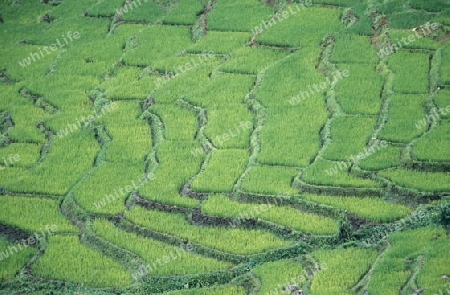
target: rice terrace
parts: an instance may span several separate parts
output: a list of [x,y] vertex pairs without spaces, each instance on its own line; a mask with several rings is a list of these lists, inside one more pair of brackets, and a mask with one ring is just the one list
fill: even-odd
[[68,294],[271,295],[373,295],[450,294],[450,0],[0,0],[0,294],[64,295]]

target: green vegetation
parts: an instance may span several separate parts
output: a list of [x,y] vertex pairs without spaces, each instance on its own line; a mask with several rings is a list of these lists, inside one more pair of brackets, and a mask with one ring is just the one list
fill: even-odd
[[413,148],[413,156],[419,160],[426,161],[435,161],[450,162],[450,152],[448,148],[450,140],[450,132],[449,134],[450,122],[445,122],[434,129],[429,133],[426,134],[418,140],[415,144]]
[[22,197],[2,196],[0,199],[0,206],[2,209],[0,212],[0,223],[17,227],[31,233],[40,233],[47,226],[51,226],[56,225],[56,232],[63,233],[75,233],[79,230],[71,224],[59,211],[59,206],[58,201],[54,200],[32,197]]
[[46,6],[42,5],[38,2],[28,1],[23,1],[26,2],[22,5],[11,5],[11,1],[2,1],[2,16],[7,19],[8,19],[17,24],[28,24],[37,22],[33,21],[41,15],[48,9]]
[[123,0],[115,0],[109,1],[103,0],[105,1],[100,1],[95,5],[91,7],[88,11],[89,16],[97,16],[108,17],[113,16],[116,12],[116,8],[121,6],[125,3],[124,2]]
[[132,5],[123,6],[122,11],[123,19],[127,21],[136,21],[141,22],[156,23],[161,20],[164,16],[164,8],[156,4],[155,1],[151,1],[143,2],[141,0],[142,5],[139,5],[139,2],[136,2]]
[[45,142],[45,138],[43,134],[29,122],[38,122],[42,121],[46,118],[46,114],[42,109],[38,109],[30,102],[23,99],[21,104],[17,103],[10,107],[9,111],[13,120],[18,123],[14,127],[9,129],[8,132],[9,137],[13,140],[20,143],[34,143],[41,144]]
[[[205,83],[204,87],[196,87],[187,95],[186,100],[195,105],[211,110],[219,110],[228,109],[245,108],[244,101],[246,95],[252,87],[254,81],[254,77],[232,74],[223,74],[217,76]],[[232,126],[224,126],[224,133]],[[227,86],[232,84],[232,87]]]
[[204,8],[203,3],[206,1],[199,0],[194,1],[180,1],[177,6],[170,10],[163,19],[163,23],[178,25],[190,25],[195,23],[198,15],[203,12]]
[[443,47],[442,52],[442,62],[440,71],[442,78],[442,80],[445,84],[450,85],[450,45],[447,44],[447,45]]
[[[282,294],[286,287],[303,289],[303,294],[343,295],[358,294],[411,294],[420,289],[429,295],[449,291],[446,276],[450,276],[448,227],[450,223],[449,149],[450,61],[450,0],[292,0],[2,0],[0,8],[0,294],[231,294]],[[34,246],[15,250],[16,242],[47,230],[49,226],[56,230]],[[433,23],[439,23],[435,32],[421,30]]]
[[[16,273],[20,271],[38,251],[36,249],[27,247],[17,253],[16,250],[18,251],[19,247],[15,244],[8,242],[5,238],[0,237],[0,262],[1,266],[0,275],[0,281],[8,280],[14,277]],[[13,247],[17,248],[15,251]]]
[[[381,76],[376,73],[374,65],[359,64],[355,65],[351,64],[339,64],[338,67],[343,71],[347,70],[350,76],[337,83],[336,92],[337,100],[345,113],[350,114],[376,115],[380,112],[381,102],[380,94],[382,89],[383,83]],[[357,88],[353,87],[358,84]]]
[[196,177],[192,183],[192,189],[203,192],[227,192],[232,191],[233,187],[241,174],[243,173],[248,160],[248,152],[244,150],[239,150],[217,150],[212,152],[212,156],[203,172],[202,172]]
[[264,20],[273,15],[273,10],[268,6],[262,6],[259,0],[229,0],[227,1],[218,1],[214,6],[214,10],[209,14],[208,21],[208,25],[209,29],[219,31],[233,31],[250,32],[253,27],[259,24]]
[[430,19],[430,15],[425,12],[421,11],[412,11],[410,12],[404,12],[394,13],[390,15],[389,16],[389,24],[392,28],[399,29],[409,29],[420,26],[424,24]]
[[[150,276],[163,276],[178,275],[194,273],[201,273],[230,268],[232,265],[226,262],[220,262],[214,259],[204,257],[188,252],[180,247],[170,246],[158,241],[144,238],[132,233],[123,232],[114,227],[114,225],[105,220],[96,219],[93,225],[95,233],[104,239],[122,248],[130,251],[141,257],[147,264],[147,270]],[[159,264],[154,262],[158,259],[167,261],[166,256],[171,259],[169,263]]]
[[316,0],[311,2],[315,3],[319,3],[331,5],[348,6],[356,5],[359,3],[364,2],[361,0]]
[[408,1],[406,0],[399,0],[395,1],[389,1],[385,3],[383,2],[385,1],[378,1],[380,4],[377,10],[385,14],[390,14],[396,12],[400,12],[404,10],[405,10],[405,5],[406,7]]
[[434,240],[445,239],[445,231],[440,229],[428,228],[423,228],[416,230],[412,230],[392,235],[390,239],[390,245],[386,250],[381,260],[374,266],[374,273],[369,288],[369,292],[376,295],[398,293],[402,288],[411,274],[411,264],[421,255],[426,254]]
[[376,251],[371,249],[365,249],[347,248],[349,249],[325,250],[320,250],[313,253],[314,256],[319,262],[327,265],[326,269],[319,272],[313,279],[311,287],[311,294],[350,294],[351,289],[368,270],[377,257]]
[[412,49],[425,49],[434,50],[438,49],[441,45],[437,42],[431,39],[423,37],[424,38],[419,39],[415,39],[415,41],[413,42],[402,42],[402,37],[404,41],[409,39],[407,38],[413,34],[411,31],[401,30],[393,30],[389,32],[393,44],[398,44],[398,43],[402,44],[403,48]]
[[[341,63],[364,63],[371,64],[372,66],[378,62],[378,58],[376,54],[375,48],[372,46],[370,38],[366,36],[361,36],[350,34],[338,34],[335,38],[335,45],[333,53],[331,58],[332,62]],[[353,71],[349,69],[351,76],[355,75]]]
[[[159,163],[157,170],[155,172],[155,180],[145,183],[138,193],[144,198],[152,201],[156,201],[165,204],[176,205],[186,207],[194,207],[198,205],[198,201],[190,198],[181,197],[179,193],[188,180],[199,171],[202,161],[202,157],[194,157],[190,152],[200,146],[196,143],[173,141],[164,141],[159,147],[158,157]],[[171,180],[169,183],[167,179]]]
[[[126,217],[136,224],[159,232],[178,236],[184,239],[216,249],[230,253],[237,254],[253,254],[280,247],[287,246],[287,242],[283,241],[271,234],[257,230],[230,229],[219,227],[209,227],[190,225],[185,219],[183,215],[177,214],[172,214],[155,211],[149,211],[140,208],[136,208],[126,214]],[[227,240],[227,244],[222,242]]]
[[358,163],[358,166],[365,170],[374,171],[397,167],[400,165],[400,160],[402,149],[401,147],[392,146],[388,146],[369,156]]
[[421,9],[432,12],[440,12],[446,8],[448,8],[448,2],[444,0],[437,0],[432,2],[428,2],[417,0],[411,0],[411,7],[417,9]]
[[178,291],[166,292],[163,294],[174,295],[212,295],[216,294],[233,295],[242,295],[246,294],[245,290],[243,287],[233,286],[229,286],[225,287],[218,287],[207,289],[197,289]]
[[[76,201],[86,210],[90,212],[113,215],[118,214],[125,209],[125,201],[132,191],[136,191],[140,184],[149,181],[144,179],[144,170],[142,165],[123,163],[106,163],[96,169],[86,181],[82,181],[78,187],[74,191]],[[97,185],[101,182],[101,186]]]
[[344,161],[349,159],[353,156],[356,156],[360,153],[364,153],[367,144],[370,139],[376,122],[375,118],[367,117],[340,117],[333,120],[331,124],[331,134],[332,142],[325,151],[324,158],[331,160],[340,160]]
[[[438,107],[443,109],[447,109],[448,106],[450,106],[450,91],[448,90],[441,90],[434,99]],[[450,112],[444,111],[446,112],[445,116],[444,114],[440,114],[440,117],[445,118],[450,118]],[[449,110],[450,108],[450,107],[448,108]]]
[[[307,168],[302,175],[302,179],[307,183],[316,185],[329,186],[351,188],[375,188],[380,187],[378,183],[369,179],[359,178],[355,176],[348,174],[347,169],[339,169],[340,166],[345,167],[343,164],[339,165],[339,162],[332,161],[326,160],[319,160]],[[349,167],[347,163],[347,167]]]
[[[325,120],[324,110],[319,107],[323,105],[323,101],[312,98],[298,107],[269,108],[268,113],[267,120],[261,134],[261,152],[258,158],[260,163],[268,165],[277,165],[306,167],[315,157],[320,147],[320,139],[318,132],[323,125]],[[305,115],[299,118],[298,114],[300,110],[305,111]],[[302,143],[302,149],[296,149],[299,143]]]
[[[126,53],[123,59],[126,65],[133,66],[146,66],[149,61],[170,57],[180,53],[185,48],[192,44],[188,28],[176,26],[162,26],[156,25],[154,26],[149,26],[144,28],[137,34],[133,44],[136,46]],[[135,10],[139,12],[143,10]]]
[[164,126],[164,138],[169,141],[174,141],[173,144],[178,143],[175,141],[180,140],[191,141],[195,139],[198,126],[198,122],[196,118],[192,112],[188,110],[175,105],[170,104],[157,104],[151,109],[155,114],[161,118],[162,123]]
[[230,201],[228,197],[224,196],[212,196],[202,205],[202,210],[205,214],[214,216],[238,218],[250,218],[266,220],[292,229],[310,234],[329,235],[336,233],[337,229],[337,223],[330,218],[325,217],[303,212],[293,208],[285,206],[279,206],[282,204],[281,200],[272,200],[268,199],[266,204],[247,204]]
[[424,191],[431,192],[444,192],[449,190],[450,186],[449,178],[450,174],[442,172],[422,172],[404,169],[393,169],[380,172],[379,175],[388,179],[399,185],[404,187],[408,187]]
[[[95,156],[99,150],[98,144],[93,137],[93,132],[79,131],[70,134],[62,138],[54,138],[51,151],[43,162],[38,166],[21,174],[19,178],[12,181],[6,182],[6,188],[12,191],[27,193],[39,193],[53,195],[65,195],[68,191],[85,173],[92,168]],[[69,170],[67,164],[71,162]],[[76,159],[76,161],[71,160]]]
[[423,95],[394,95],[389,102],[389,116],[386,124],[380,134],[380,138],[395,142],[401,142],[405,143],[409,142],[420,135],[424,132],[424,126],[420,129],[416,128],[416,123],[424,119],[426,114],[425,112],[424,105],[426,97]]
[[262,282],[261,287],[258,294],[276,294],[280,292],[284,292],[284,287],[291,285],[299,285],[301,282],[301,278],[305,279],[303,273],[302,265],[298,262],[293,260],[282,260],[274,262],[269,262],[255,268],[253,272]]
[[41,256],[32,269],[33,274],[45,278],[57,280],[62,280],[75,283],[82,283],[91,286],[99,287],[116,286],[125,286],[131,283],[131,276],[126,269],[111,258],[105,256],[96,251],[81,244],[78,237],[74,236],[51,236],[49,239],[49,245],[43,256]]
[[[179,193],[182,188],[200,169],[203,157],[199,156],[193,156],[191,152],[201,149],[200,145],[194,140],[198,124],[197,120],[192,112],[174,105],[157,105],[151,108],[160,119],[164,129],[160,131],[166,140],[160,143],[156,152],[158,164],[155,171],[155,180],[144,184],[139,190],[140,195],[146,199],[172,205],[176,205],[186,207],[195,207],[199,201],[189,198],[181,197]],[[167,183],[167,179],[172,180]]]
[[425,257],[426,261],[424,266],[421,272],[418,277],[418,285],[425,288],[430,294],[439,293],[439,290],[443,290],[448,288],[448,284],[442,279],[442,275],[448,272],[449,259],[450,255],[449,250],[449,240],[441,238],[436,241],[434,241],[427,252]]
[[265,166],[256,166],[251,168],[245,176],[243,182],[242,189],[247,192],[267,194],[275,195],[281,193],[287,194],[288,193],[294,194],[297,191],[291,187],[292,182],[294,177],[298,174],[298,169],[289,167]]
[[226,54],[231,52],[243,46],[251,40],[251,34],[246,32],[228,32],[212,31],[208,31],[206,35],[198,42],[188,48],[187,52],[199,53],[208,52],[213,52],[217,54]]
[[234,51],[230,60],[220,67],[220,70],[227,72],[247,74],[256,74],[267,66],[272,64],[284,58],[288,55],[287,51],[276,49],[270,49],[262,47],[243,47]]
[[14,143],[1,149],[0,150],[0,158],[6,158],[10,155],[20,155],[20,161],[11,163],[11,167],[24,167],[29,168],[35,165],[39,161],[40,155],[41,146],[37,144],[18,143]]
[[155,82],[157,78],[154,76],[141,77],[142,70],[135,68],[120,68],[112,77],[106,80],[99,88],[104,91],[107,97],[112,100],[124,100],[137,99],[142,100],[148,97],[152,91],[156,88]]
[[326,196],[312,195],[308,194],[301,197],[307,200],[314,202],[328,205],[345,210],[352,214],[374,222],[390,222],[405,217],[412,212],[411,208],[398,204],[393,204],[378,198],[368,198],[346,197]]
[[[49,28],[40,32],[40,34],[34,34],[26,38],[29,44],[41,45],[50,45],[59,43],[55,40],[59,39],[64,45],[61,49],[61,51],[89,44],[94,40],[104,38],[105,34],[107,34],[110,23],[109,19],[105,18],[79,18],[75,19],[67,19],[63,21],[54,22]],[[73,39],[72,40],[66,38],[67,43],[64,41],[63,36],[67,36],[68,31],[75,31],[79,33],[79,39]],[[71,10],[72,17],[76,13]],[[47,54],[47,57],[52,57],[52,54]]]
[[250,135],[253,130],[252,122],[253,117],[249,110],[248,110],[238,105],[236,107],[224,108],[211,110],[208,114],[208,123],[205,128],[205,135],[212,140],[215,146],[219,149],[247,149],[249,145],[249,140]]
[[[389,57],[388,65],[395,75],[394,86],[394,91],[398,93],[411,93],[413,94],[428,93],[429,83],[428,75],[430,62],[430,58],[429,54],[421,53],[414,53],[402,50]],[[415,75],[411,75],[411,73],[415,73]]]
[[[321,7],[305,7],[301,5],[292,4],[286,6],[281,13],[289,16],[266,29],[262,24],[262,34],[256,39],[261,44],[265,45],[299,47],[297,46],[318,46],[320,42],[326,35],[339,30],[343,27],[339,20],[340,14],[340,10]],[[255,25],[261,26],[261,20],[267,20],[267,16],[259,21]],[[293,27],[302,28],[301,30],[290,29]]]
[[[320,147],[320,138],[319,133],[326,121],[326,114],[323,93],[318,93],[311,89],[311,85],[325,83],[325,78],[316,71],[314,61],[320,57],[320,52],[315,48],[306,48],[295,53],[270,68],[265,72],[263,85],[255,91],[255,96],[266,109],[267,114],[261,134],[261,151],[257,159],[261,164],[306,167],[316,155]],[[286,82],[287,87],[283,84],[279,83],[280,79]],[[302,148],[297,148],[301,141]],[[273,99],[277,97],[281,99]]]

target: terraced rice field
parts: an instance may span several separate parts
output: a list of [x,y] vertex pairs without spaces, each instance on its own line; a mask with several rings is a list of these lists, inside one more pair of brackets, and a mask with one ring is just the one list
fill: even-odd
[[171,294],[175,295],[365,294],[448,294],[450,287],[450,0],[444,0],[101,0],[0,0],[0,294]]

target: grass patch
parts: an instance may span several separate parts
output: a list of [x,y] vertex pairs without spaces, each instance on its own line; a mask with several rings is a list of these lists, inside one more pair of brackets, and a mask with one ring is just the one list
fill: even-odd
[[135,102],[118,102],[115,110],[111,109],[111,111],[102,116],[99,122],[104,124],[107,133],[111,137],[112,141],[108,146],[105,155],[107,161],[118,163],[122,162],[137,163],[143,163],[146,159],[152,148],[152,140],[150,127],[148,121],[139,118],[142,113],[139,103]]
[[197,16],[201,14],[204,11],[205,7],[203,4],[206,1],[198,0],[193,1],[179,1],[178,5],[172,9],[165,15],[163,19],[163,23],[174,25],[190,25],[194,24],[197,20]]
[[413,146],[413,155],[416,159],[424,161],[450,162],[450,151],[448,147],[450,142],[450,122],[444,122],[419,139]]
[[[332,161],[325,160],[317,161],[305,170],[302,177],[305,182],[311,184],[316,185],[329,186],[351,188],[377,188],[380,186],[377,182],[367,179],[359,178],[348,174],[347,168],[342,170],[337,169],[339,163]],[[336,171],[333,173],[328,173],[331,171]]]
[[244,288],[240,286],[227,286],[223,287],[217,286],[219,287],[215,287],[206,289],[201,289],[183,290],[177,291],[165,292],[162,294],[173,295],[213,295],[217,294],[232,295],[243,295],[247,294],[245,288]]
[[20,155],[20,161],[11,163],[9,166],[18,167],[31,167],[35,165],[39,161],[40,157],[41,146],[36,144],[18,143],[13,143],[13,144],[0,148],[0,158],[8,158],[9,155]]
[[422,228],[415,230],[410,230],[403,232],[394,234],[389,238],[391,246],[385,252],[383,257],[380,262],[375,265],[374,270],[374,274],[371,280],[368,291],[372,294],[378,295],[395,293],[400,292],[404,285],[407,281],[412,272],[412,268],[408,265],[420,255],[426,253],[429,249],[433,241],[445,238],[446,235],[444,230],[435,228]]
[[[77,131],[61,139],[55,139],[52,145],[50,152],[42,163],[38,166],[21,174],[19,178],[11,181],[6,182],[5,187],[10,191],[26,193],[32,193],[52,195],[65,195],[74,184],[91,169],[96,155],[99,151],[98,142],[95,140],[93,132]],[[69,170],[67,164],[71,162]]]
[[410,3],[411,7],[415,9],[420,9],[432,12],[440,12],[448,8],[449,2],[446,0],[436,0],[431,2],[427,1],[419,0],[411,0]]
[[380,137],[389,141],[407,143],[423,133],[425,131],[420,129],[416,128],[416,123],[424,119],[426,114],[424,107],[425,99],[426,99],[425,95],[395,95],[391,97],[389,105],[389,112],[388,121],[380,133]]
[[348,249],[326,250],[320,250],[313,253],[313,256],[321,263],[326,264],[327,268],[321,271],[313,278],[311,286],[311,294],[350,294],[351,289],[369,269],[372,264],[375,260],[377,256],[376,250],[366,249],[346,248]]
[[[389,57],[388,64],[389,66],[395,74],[394,85],[394,91],[397,93],[411,93],[413,94],[428,93],[429,83],[429,74],[430,58],[429,54],[423,53],[413,53],[402,50]],[[410,73],[415,73],[415,75],[411,75]]]
[[223,1],[224,0],[216,2],[212,11],[208,16],[208,30],[227,31],[233,31],[250,32],[253,27],[257,25],[262,21],[271,17],[274,13],[273,9],[268,6],[262,5],[260,1],[256,0],[231,0]]
[[90,8],[87,12],[90,16],[97,17],[110,17],[115,15],[117,10],[126,2],[123,0],[104,0],[99,2],[98,2]]
[[390,180],[399,185],[405,187],[412,188],[428,192],[445,192],[450,190],[450,173],[438,172],[428,173],[430,172],[422,172],[404,169],[398,169],[388,170],[379,172],[379,175]]
[[250,47],[246,46],[238,49],[234,51],[232,56],[229,61],[222,65],[219,69],[223,71],[228,72],[247,74],[256,74],[263,69],[268,66],[285,57],[289,54],[287,51],[281,50],[269,49],[262,47]]
[[101,84],[100,89],[105,93],[107,98],[113,100],[143,100],[148,97],[149,97],[152,91],[156,89],[156,84],[157,76],[147,76],[141,77],[142,71],[137,68],[119,68],[112,78],[107,79]]
[[440,71],[442,80],[445,84],[450,85],[450,45],[447,44],[447,45],[443,47],[442,54],[442,62]]
[[[275,206],[275,201],[267,200],[267,204],[246,204],[232,201],[226,196],[210,196],[208,200],[202,205],[202,212],[214,216],[238,218],[254,218],[269,221],[299,231],[309,234],[324,235],[332,235],[336,233],[338,228],[336,221],[330,218],[303,212],[293,208],[285,206]],[[236,221],[234,224],[237,225]]]
[[393,13],[388,16],[388,20],[390,28],[399,29],[411,29],[417,27],[426,23],[432,17],[425,12],[421,11],[408,11],[410,12],[405,12]]
[[39,233],[46,230],[45,227],[55,225],[57,226],[56,232],[61,233],[76,233],[80,230],[74,226],[64,217],[60,211],[58,200],[43,199],[34,197],[20,197],[2,196],[0,198],[0,202],[2,209],[0,212],[0,219],[1,223],[17,227],[31,233]]
[[212,31],[208,31],[207,34],[196,43],[188,48],[187,47],[187,52],[198,53],[209,52],[213,52],[217,54],[226,54],[232,52],[237,49],[243,46],[249,42],[251,38],[251,33],[243,32],[228,32]]
[[[442,46],[441,45],[441,44],[429,38],[423,37],[419,39],[418,40],[416,36],[412,31],[398,30],[394,30],[396,29],[389,31],[389,34],[391,38],[393,44],[401,44],[403,48],[412,49],[422,49],[435,50]],[[411,42],[405,41],[409,44],[405,44],[402,40],[403,37],[407,41],[409,36],[413,36],[415,37],[414,42]]]
[[275,291],[277,295],[280,291],[285,292],[280,287],[280,285],[284,287],[289,285],[300,284],[299,280],[303,275],[303,270],[302,266],[299,262],[291,260],[279,260],[281,261],[268,262],[255,268],[253,271],[256,276],[261,280],[261,285],[260,294],[274,294]]
[[175,140],[180,140],[193,141],[196,136],[198,127],[198,123],[197,119],[191,111],[184,109],[172,104],[156,104],[151,110],[160,117],[164,126],[164,138],[170,141],[174,144],[176,144]]
[[130,46],[132,47],[124,56],[123,60],[126,65],[135,66],[142,66],[144,67],[152,64],[152,62],[168,57],[174,56],[181,53],[185,49],[192,45],[191,35],[187,27],[151,25],[147,26],[132,39]]
[[298,174],[299,170],[298,168],[274,166],[267,166],[256,166],[251,168],[246,175],[243,180],[242,188],[244,191],[253,193],[270,194],[274,195],[279,193],[292,194],[296,193],[298,191],[291,187],[292,182],[294,177]]
[[[338,31],[344,27],[339,20],[341,14],[341,10],[322,7],[309,7],[305,8],[300,5],[291,4],[286,6],[281,14],[286,13],[289,17],[266,29],[262,26],[263,31],[262,35],[258,36],[257,40],[260,44],[276,46],[289,46],[293,47],[304,46],[318,46],[324,37],[328,34]],[[262,28],[254,28],[259,31]],[[292,29],[294,27],[303,29]]]
[[[150,211],[140,208],[136,208],[126,213],[126,217],[138,225],[144,227],[163,233],[174,235],[205,246],[230,253],[246,255],[259,253],[271,249],[287,246],[288,242],[283,241],[271,234],[258,230],[231,229],[219,227],[209,227],[190,225],[181,214],[167,213],[156,211]],[[227,243],[222,242],[227,241]]]
[[[141,257],[150,267],[146,266],[150,276],[162,276],[181,275],[203,273],[219,270],[223,270],[233,266],[231,263],[218,261],[215,259],[203,257],[197,254],[187,252],[180,247],[171,246],[155,240],[141,237],[133,233],[129,233],[119,230],[111,223],[102,219],[96,219],[93,224],[93,228],[96,234],[102,238],[124,249],[132,252]],[[162,265],[158,265],[155,261],[158,259],[166,261],[165,257],[169,257],[171,261]]]
[[[258,161],[262,164],[304,167],[308,166],[314,158],[318,152],[320,147],[320,141],[319,132],[326,120],[324,110],[319,108],[323,101],[310,100],[302,106],[294,107],[272,108],[268,109],[268,116],[261,132],[261,152],[258,157]],[[301,148],[298,147],[301,143]]]
[[215,146],[220,149],[248,149],[249,146],[250,136],[253,130],[253,116],[251,112],[242,105],[234,105],[227,108],[223,108],[212,110],[208,112],[208,122],[205,128],[205,135],[212,140]]
[[249,155],[247,150],[243,150],[236,149],[232,150],[217,150],[212,152],[212,155],[210,160],[204,171],[203,171],[196,177],[192,183],[192,189],[201,192],[231,192],[236,182],[244,171],[247,164]]
[[450,255],[450,241],[447,237],[447,239],[439,239],[431,244],[429,251],[426,254],[426,262],[420,273],[418,277],[418,285],[422,288],[424,288],[432,294],[438,294],[440,290],[445,290],[446,287],[448,291],[448,284],[446,284],[446,281],[441,278],[442,274],[446,274],[448,272],[448,268]]
[[17,253],[11,251],[15,249],[14,248],[18,249],[17,245],[9,242],[1,236],[0,239],[0,253],[1,257],[0,262],[2,266],[0,270],[0,282],[5,281],[11,279],[22,269],[26,266],[26,265],[33,257],[38,252],[36,249],[27,247],[23,249]]
[[204,157],[194,157],[190,152],[200,147],[198,143],[194,141],[170,141],[166,140],[160,144],[157,155],[159,164],[155,173],[155,179],[145,184],[139,191],[140,195],[144,198],[149,200],[167,204],[193,208],[198,205],[199,201],[186,197],[181,197],[179,193],[185,184],[195,175],[199,172]]
[[441,117],[445,119],[446,119],[450,118],[450,112],[446,110],[450,110],[450,90],[441,90],[434,99],[435,102],[439,109],[440,108],[445,109],[445,115],[441,113],[440,114]]
[[301,196],[306,200],[335,207],[346,211],[359,217],[375,222],[391,222],[399,219],[405,217],[413,211],[411,209],[403,205],[397,204],[393,204],[381,199],[375,198],[340,197],[334,196],[327,196],[311,195],[310,194]]
[[335,38],[335,44],[333,53],[331,59],[333,62],[340,63],[363,63],[376,64],[378,61],[378,59],[375,48],[372,46],[370,38],[366,36],[362,36],[351,34],[343,34],[338,34]]
[[[381,106],[381,94],[383,86],[383,79],[376,71],[374,65],[368,65],[360,64],[356,65],[350,64],[341,64],[338,66],[342,71],[346,70],[349,72],[349,76],[337,83],[336,90],[336,99],[341,106],[343,111],[348,114],[353,114],[374,115],[379,114]],[[354,86],[358,84],[358,88]]]
[[111,258],[107,257],[96,251],[81,244],[79,238],[75,236],[50,236],[48,247],[45,252],[32,267],[32,273],[39,277],[43,278],[83,284],[87,286],[98,287],[113,287],[126,286],[131,283],[131,276],[126,269]]
[[151,0],[146,2],[142,0],[140,3],[143,3],[140,6],[138,1],[133,4],[123,6],[122,10],[123,20],[127,21],[142,22],[150,23],[154,24],[162,20],[164,17],[165,12],[163,8],[155,3],[156,2]]
[[371,155],[364,159],[360,162],[358,164],[362,169],[370,171],[374,171],[397,167],[401,165],[400,160],[402,149],[401,147],[388,146]]
[[323,157],[329,160],[348,160],[352,156],[356,156],[360,153],[366,152],[365,151],[366,146],[370,139],[374,129],[376,121],[376,118],[366,117],[338,117],[331,122],[331,136],[332,140],[330,145],[326,149]]
[[75,198],[80,205],[88,212],[112,215],[116,215],[126,210],[125,201],[132,191],[137,191],[136,187],[143,181],[144,171],[144,165],[140,164],[120,163],[106,163],[95,170],[86,181],[82,182],[74,191]]

